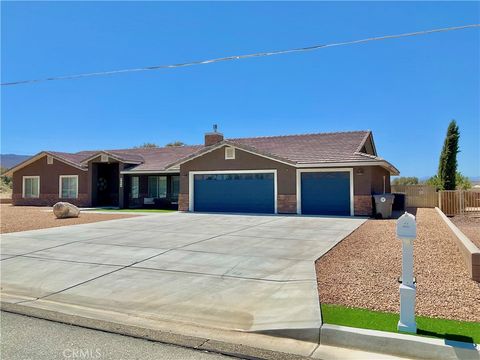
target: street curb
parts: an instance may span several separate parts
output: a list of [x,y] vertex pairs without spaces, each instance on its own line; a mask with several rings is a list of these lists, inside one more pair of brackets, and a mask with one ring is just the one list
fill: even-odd
[[450,360],[463,359],[480,360],[480,347],[474,344],[462,342],[423,337],[419,336],[356,328],[328,324],[324,324],[321,329],[320,345],[326,345],[351,348],[368,351],[404,357],[426,359]]
[[214,339],[184,335],[178,333],[143,327],[118,323],[106,320],[101,320],[49,310],[18,304],[1,301],[0,306],[1,311],[13,313],[46,320],[97,330],[143,339],[199,350],[213,352],[225,355],[248,359],[302,360],[311,358],[304,356],[272,350],[258,348],[247,345],[219,341]]

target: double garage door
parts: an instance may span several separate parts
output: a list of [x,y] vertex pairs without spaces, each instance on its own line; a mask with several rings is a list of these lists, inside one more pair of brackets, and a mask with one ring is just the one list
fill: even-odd
[[[229,212],[252,213],[275,213],[275,174],[267,173],[253,173],[197,174],[193,175],[194,194],[193,199],[193,210],[202,212]],[[350,215],[350,172],[300,172],[300,201],[302,214],[329,215]]]
[[230,174],[198,174],[194,175],[194,211],[217,212],[267,213],[274,213],[274,199],[275,195],[274,184],[275,178],[274,173],[240,173]]

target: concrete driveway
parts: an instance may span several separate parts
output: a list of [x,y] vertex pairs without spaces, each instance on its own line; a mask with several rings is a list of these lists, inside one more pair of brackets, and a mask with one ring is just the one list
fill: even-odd
[[79,309],[90,309],[152,320],[163,320],[229,330],[271,333],[314,341],[318,341],[318,330],[321,324],[314,261],[363,223],[365,219],[353,218],[172,213],[152,215],[80,225],[30,231],[1,235],[1,281],[2,301],[38,306],[48,303],[50,308],[57,306],[72,313]]

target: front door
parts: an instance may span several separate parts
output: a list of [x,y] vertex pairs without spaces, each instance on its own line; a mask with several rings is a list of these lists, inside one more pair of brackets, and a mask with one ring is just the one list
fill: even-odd
[[96,180],[93,185],[96,187],[96,206],[118,206],[119,194],[119,170],[118,163],[113,163],[109,164],[99,163],[97,166],[97,175]]

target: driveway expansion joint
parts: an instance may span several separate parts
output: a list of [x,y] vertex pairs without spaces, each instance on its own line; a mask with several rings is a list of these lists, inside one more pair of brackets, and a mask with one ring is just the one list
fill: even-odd
[[[328,234],[320,235],[313,241],[307,235],[315,232],[297,230],[325,225],[331,227],[346,223],[345,228],[350,229],[361,224],[357,219],[324,219],[318,223],[318,218],[238,216],[178,214],[166,217],[153,216],[118,220],[111,224],[49,229],[39,233],[37,241],[50,238],[60,241],[79,239],[47,248],[63,247],[58,250],[41,250],[29,251],[8,263],[3,290],[10,302],[21,300],[33,308],[47,307],[56,310],[60,309],[77,314],[103,314],[107,319],[116,316],[155,322],[165,320],[210,328],[272,335],[318,344],[318,331],[321,321],[314,265],[314,261],[332,247],[331,237],[340,242],[345,232],[338,228],[338,236]],[[260,237],[270,231],[293,237],[285,241],[278,241],[272,232],[270,239]],[[39,264],[45,264],[41,272],[34,273]],[[254,235],[240,237],[243,230]],[[274,230],[277,223],[282,224],[282,230]],[[207,341],[202,346],[207,348],[212,345]],[[198,229],[211,234],[198,234]],[[35,249],[35,245],[29,245],[29,249]]]

